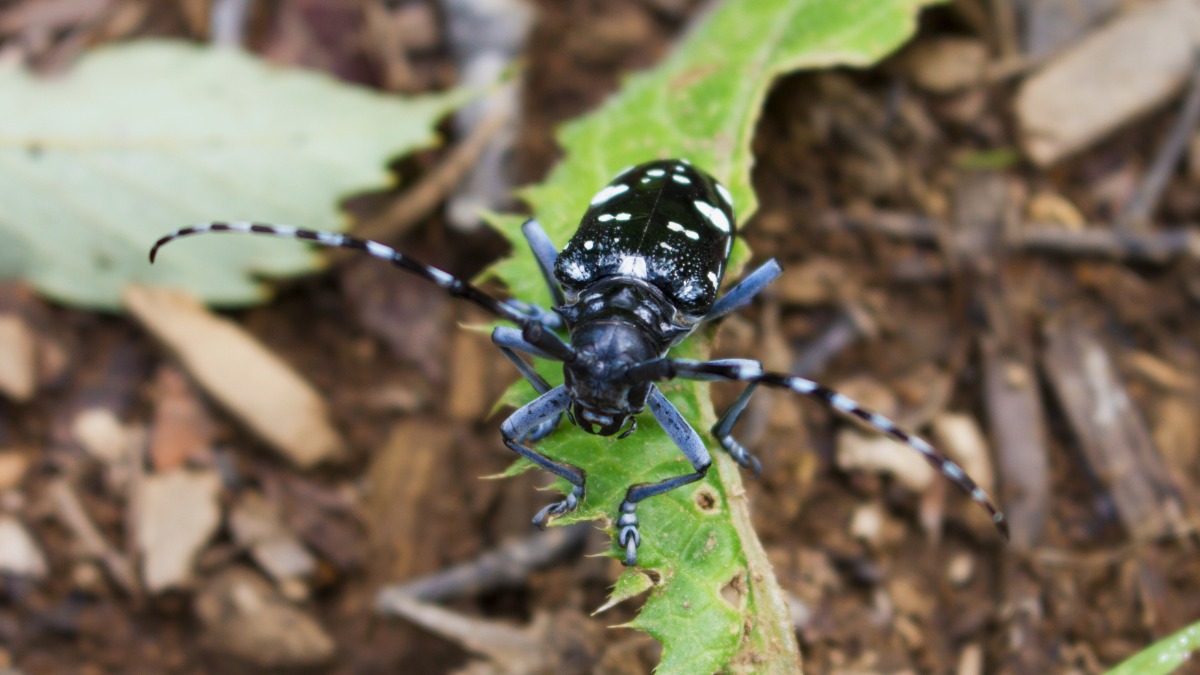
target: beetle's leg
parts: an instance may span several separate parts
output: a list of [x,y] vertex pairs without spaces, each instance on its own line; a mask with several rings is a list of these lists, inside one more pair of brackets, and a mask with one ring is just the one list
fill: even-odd
[[639,522],[636,514],[637,504],[645,499],[703,479],[711,464],[711,458],[701,438],[680,413],[657,388],[653,386],[648,402],[648,407],[669,437],[674,441],[693,467],[694,472],[673,477],[655,483],[637,484],[628,488],[625,499],[620,506],[617,541],[627,551],[623,563],[629,567],[637,563],[637,549],[640,544]]
[[715,302],[711,310],[704,318],[705,322],[716,320],[749,304],[756,295],[782,274],[782,267],[772,258],[764,263],[753,272],[742,280]]
[[[492,334],[492,340],[502,353],[533,386],[539,395],[548,393],[552,388],[550,384],[536,372],[532,365],[520,356],[517,351],[530,354],[537,357],[549,359],[553,358],[522,339],[520,330],[507,327],[497,327]],[[561,422],[564,413],[560,413],[556,416],[542,423],[528,434],[528,440],[536,441],[550,434]]]
[[530,434],[547,421],[552,420],[567,409],[571,400],[564,386],[558,386],[518,410],[502,423],[501,430],[504,443],[515,452],[541,467],[569,481],[574,488],[563,501],[551,504],[539,511],[533,518],[534,526],[544,527],[548,518],[559,516],[574,510],[584,496],[585,474],[583,470],[568,464],[557,462],[523,444]]
[[698,361],[682,359],[660,358],[633,365],[627,369],[627,378],[631,381],[655,382],[678,378],[706,381],[736,381],[761,384],[769,387],[788,390],[820,401],[836,412],[859,420],[883,434],[911,448],[948,479],[957,485],[977,503],[989,512],[996,527],[1005,538],[1009,539],[1009,528],[1005,517],[985,490],[974,481],[960,465],[950,459],[923,439],[902,429],[893,421],[864,407],[843,394],[805,378],[774,372],[764,371],[760,362],[747,359],[727,359],[708,361]]
[[555,263],[558,255],[555,247],[544,230],[536,220],[531,218],[522,225],[522,232],[528,242],[537,261],[540,270],[556,307],[565,306],[565,298],[554,274]]
[[742,467],[751,469],[756,476],[761,474],[762,468],[760,461],[732,436],[732,429],[745,409],[751,397],[758,387],[759,382],[751,382],[725,412],[714,426],[711,431],[722,447]]

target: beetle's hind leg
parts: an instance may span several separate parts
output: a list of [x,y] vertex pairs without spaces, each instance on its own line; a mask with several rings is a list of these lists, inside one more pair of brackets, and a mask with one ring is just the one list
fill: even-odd
[[746,408],[759,383],[753,382],[748,384],[735,401],[725,412],[714,426],[711,431],[722,447],[740,466],[751,469],[756,476],[762,473],[762,463],[731,435],[732,429]]

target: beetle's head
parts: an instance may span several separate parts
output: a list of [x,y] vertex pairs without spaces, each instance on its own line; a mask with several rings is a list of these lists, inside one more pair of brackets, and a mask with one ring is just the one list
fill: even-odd
[[564,381],[572,401],[572,416],[575,423],[589,433],[608,437],[618,432],[629,422],[629,418],[644,409],[651,387],[650,382],[631,382],[626,377],[626,372],[631,365],[657,356],[652,340],[634,325],[619,320],[592,323],[578,327],[572,342],[575,358],[564,365]]

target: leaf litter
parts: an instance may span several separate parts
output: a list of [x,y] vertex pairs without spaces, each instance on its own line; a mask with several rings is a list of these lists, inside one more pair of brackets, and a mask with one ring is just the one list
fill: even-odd
[[[983,251],[937,232],[982,229],[950,211],[959,176],[949,155],[1017,142],[1003,125],[1008,93],[988,82],[936,97],[888,86],[887,76],[874,72],[842,78],[855,97],[833,97],[808,74],[789,78],[775,89],[757,133],[754,181],[763,209],[747,232],[757,256],[779,256],[788,269],[815,263],[843,269],[830,285],[789,295],[775,328],[751,325],[744,338],[753,350],[772,331],[793,359],[827,381],[864,376],[900,393],[899,413],[930,420],[945,412],[972,417],[990,437],[996,472],[1021,541],[1001,550],[970,524],[963,501],[947,492],[936,545],[917,526],[922,497],[872,472],[836,472],[828,417],[804,405],[801,420],[766,426],[759,446],[784,458],[801,452],[797,437],[811,438],[811,453],[768,463],[768,475],[745,486],[767,555],[792,603],[794,623],[810,672],[851,667],[890,670],[1008,669],[1014,672],[1099,671],[1194,620],[1196,562],[1185,539],[1130,544],[1109,490],[1053,398],[1047,374],[1041,325],[1068,305],[1088,320],[1072,322],[1109,355],[1101,401],[1126,394],[1187,501],[1195,490],[1195,390],[1187,388],[1197,363],[1192,305],[1200,294],[1186,269],[1136,243],[1181,231],[1197,214],[1193,174],[1175,172],[1158,200],[1149,233],[1115,237],[1108,227],[1115,197],[1135,189],[1176,109],[1152,112],[1070,157],[1050,176],[1005,170],[1020,215],[1026,195],[1048,182],[1084,216],[1081,227],[1056,230],[1052,241],[1020,222]],[[67,366],[57,381],[41,379],[33,404],[0,410],[0,448],[26,448],[34,467],[0,498],[47,560],[54,585],[11,585],[8,592],[38,601],[7,612],[31,628],[13,654],[24,670],[63,670],[87,663],[124,663],[133,645],[154,644],[151,666],[203,662],[210,646],[244,664],[278,652],[273,638],[261,638],[259,654],[230,648],[241,638],[226,631],[199,632],[161,613],[146,623],[121,586],[87,571],[100,559],[118,580],[127,545],[128,484],[112,479],[112,464],[84,455],[64,431],[83,400],[101,401],[131,441],[147,423],[156,395],[149,387],[131,399],[122,378],[145,383],[151,373],[136,355],[157,352],[147,339],[113,321],[41,304],[49,319],[34,332],[39,344],[55,334]],[[318,386],[352,454],[348,473],[299,471],[253,449],[261,445],[205,398],[218,427],[211,454],[188,461],[217,468],[225,498],[256,487],[320,563],[307,584],[323,593],[299,606],[268,580],[253,593],[308,625],[315,646],[337,644],[334,658],[321,648],[307,652],[306,663],[383,664],[416,672],[443,672],[462,665],[463,651],[400,623],[369,619],[377,581],[365,582],[354,570],[371,555],[354,508],[365,453],[382,446],[394,421],[388,408],[362,408],[364,392],[423,380],[419,371],[386,356],[342,309],[339,288],[321,280],[286,287],[278,304],[235,317]],[[545,495],[529,494],[538,477],[480,483],[459,475],[427,507],[460,524],[418,542],[439,565],[487,553],[504,533],[527,534],[527,517]],[[579,110],[548,95],[570,86],[598,102],[621,64],[652,62],[678,24],[672,11],[624,8],[621,12],[653,11],[639,49],[619,56],[561,47],[535,27],[530,97],[548,101],[526,119],[544,130]],[[618,570],[605,559],[583,559],[526,573],[520,590],[494,589],[454,607],[514,627],[543,611],[589,611],[601,605]],[[497,473],[507,464],[491,426],[443,418],[443,392],[434,381],[414,401],[416,416],[461,430],[440,454],[471,475]],[[587,641],[602,648],[593,663],[624,665],[620,672],[646,672],[659,655],[625,631],[608,631]],[[49,489],[47,467],[86,505],[89,518],[58,530],[36,496]],[[964,3],[935,10],[919,41],[950,23],[992,45],[1001,24],[977,23],[972,9],[997,3]],[[231,564],[229,543],[221,533],[195,559],[193,573],[200,594],[216,591]],[[595,16],[558,6],[542,8],[544,25],[570,28],[571,40],[587,41]],[[887,130],[846,132],[853,98],[895,115]],[[526,165],[547,168],[555,152],[525,131]],[[467,247],[448,247],[455,270],[476,270],[484,259]],[[38,628],[46,615],[85,638],[68,644]],[[917,371],[927,382],[951,381],[949,395],[903,385]],[[869,511],[884,519],[858,532],[878,533],[856,541],[852,515]],[[633,610],[619,604],[603,616],[604,624],[629,621]],[[870,157],[888,157],[900,171],[872,171]],[[864,332],[844,318],[865,313],[877,324]],[[67,588],[88,589],[95,600],[67,602]],[[978,346],[965,352],[946,336],[966,335]],[[576,78],[542,77],[575,66]],[[1010,638],[1035,647],[1009,651]],[[898,214],[906,228],[885,230]]]

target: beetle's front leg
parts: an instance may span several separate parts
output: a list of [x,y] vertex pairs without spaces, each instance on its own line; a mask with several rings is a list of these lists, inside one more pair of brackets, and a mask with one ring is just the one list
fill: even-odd
[[561,516],[574,510],[584,498],[585,472],[580,468],[551,459],[524,444],[531,433],[566,410],[570,403],[570,398],[564,386],[559,386],[543,394],[511,415],[501,426],[502,437],[506,446],[539,466],[569,481],[574,487],[564,500],[549,505],[538,512],[533,519],[533,524],[542,529],[549,518]]
[[626,554],[623,562],[627,567],[637,563],[637,550],[641,541],[638,518],[636,514],[637,504],[645,499],[703,479],[711,464],[711,457],[699,436],[677,409],[665,397],[657,388],[653,386],[648,403],[648,407],[669,437],[674,441],[693,467],[694,472],[673,477],[654,483],[632,485],[627,491],[625,499],[620,506],[617,524],[619,528],[617,538],[619,545],[624,547]]

